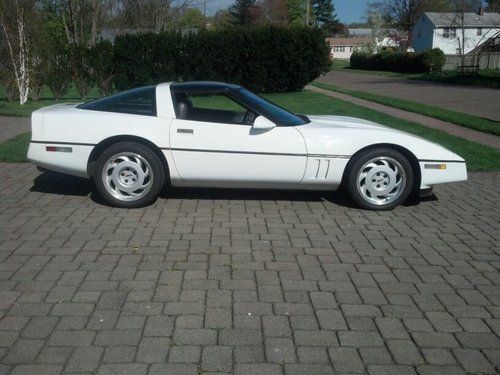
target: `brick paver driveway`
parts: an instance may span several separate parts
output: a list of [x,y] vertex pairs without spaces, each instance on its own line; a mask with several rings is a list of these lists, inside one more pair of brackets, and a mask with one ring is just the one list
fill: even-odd
[[374,374],[493,374],[500,369],[500,323],[499,174],[472,174],[469,182],[436,188],[437,199],[383,213],[368,212],[352,208],[337,194],[179,190],[146,209],[126,210],[109,208],[97,203],[86,180],[49,173],[41,174],[29,165],[0,164],[0,374],[48,374],[71,373],[136,375],[230,373],[238,375],[367,373]]

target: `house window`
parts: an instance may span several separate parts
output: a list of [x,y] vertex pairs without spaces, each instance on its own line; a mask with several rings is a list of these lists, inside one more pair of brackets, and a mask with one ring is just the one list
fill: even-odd
[[345,47],[343,46],[335,46],[334,48],[334,52],[345,52]]
[[482,28],[477,28],[477,35],[480,36],[484,33],[483,32]]
[[455,38],[456,36],[456,28],[444,28],[443,35],[443,37],[448,39],[449,38]]

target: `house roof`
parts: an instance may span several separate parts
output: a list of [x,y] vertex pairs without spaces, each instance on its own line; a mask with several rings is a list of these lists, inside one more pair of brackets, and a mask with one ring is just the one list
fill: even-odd
[[152,32],[155,30],[151,29],[142,28],[133,29],[131,28],[129,29],[107,28],[103,28],[100,33],[99,37],[112,43],[114,43],[115,40],[117,36],[131,34],[136,34]]
[[359,37],[347,38],[340,38],[333,37],[329,38],[326,38],[326,40],[329,44],[331,46],[360,46],[373,42],[373,38],[369,38],[367,37],[363,38]]
[[348,28],[349,35],[352,37],[367,37],[372,35],[372,30],[369,28]]
[[[463,25],[467,27],[500,27],[500,13],[483,13],[481,16],[477,13],[464,13],[464,18]],[[462,19],[461,21],[462,13],[442,13],[426,12],[425,15],[435,26],[451,26],[462,25]]]

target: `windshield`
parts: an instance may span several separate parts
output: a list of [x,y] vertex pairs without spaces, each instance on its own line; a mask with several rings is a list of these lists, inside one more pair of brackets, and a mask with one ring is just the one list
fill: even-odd
[[248,104],[251,107],[278,124],[282,126],[291,126],[304,125],[310,121],[304,116],[301,117],[286,110],[245,89],[241,89],[237,92],[243,102]]

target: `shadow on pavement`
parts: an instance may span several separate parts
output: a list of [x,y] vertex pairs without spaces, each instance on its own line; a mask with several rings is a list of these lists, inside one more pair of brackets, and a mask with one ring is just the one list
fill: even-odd
[[86,196],[93,193],[95,190],[94,186],[91,180],[50,171],[43,172],[34,179],[33,185],[29,191],[52,194],[75,196]]
[[[326,201],[343,207],[352,208],[358,208],[343,191],[333,192],[289,190],[277,190],[206,188],[170,188],[163,189],[159,199],[181,199],[194,200],[198,199],[215,200],[238,200],[263,201],[319,202]],[[91,180],[50,171],[45,171],[36,177],[30,191],[57,195],[78,196],[90,196],[91,199],[98,204],[107,205],[97,192],[94,185]],[[415,206],[422,202],[438,200],[435,195],[425,198],[411,198],[403,206]]]

